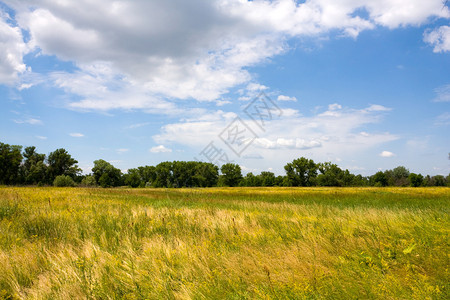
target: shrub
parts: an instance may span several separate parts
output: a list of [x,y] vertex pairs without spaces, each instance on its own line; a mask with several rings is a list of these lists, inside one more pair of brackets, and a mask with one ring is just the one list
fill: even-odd
[[90,187],[95,187],[97,185],[96,182],[95,177],[91,175],[88,175],[84,177],[81,182],[81,186]]
[[57,176],[54,181],[53,184],[55,187],[73,187],[75,186],[75,182],[74,181],[70,176],[64,175],[59,175],[61,176]]

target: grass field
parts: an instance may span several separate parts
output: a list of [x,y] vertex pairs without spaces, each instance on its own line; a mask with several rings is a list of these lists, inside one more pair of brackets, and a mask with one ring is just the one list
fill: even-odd
[[450,299],[449,275],[450,259],[449,216],[450,188],[224,188],[202,189],[95,189],[69,188],[20,188],[0,187],[0,299],[292,299]]

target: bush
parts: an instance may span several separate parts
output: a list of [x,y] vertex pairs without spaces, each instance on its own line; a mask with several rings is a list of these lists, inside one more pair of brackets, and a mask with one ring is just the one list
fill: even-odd
[[73,187],[75,186],[75,182],[74,181],[70,176],[64,175],[59,175],[61,176],[57,176],[54,181],[53,184],[55,187]]
[[95,177],[91,175],[88,175],[84,177],[81,182],[81,186],[88,187],[93,187],[97,186],[96,182]]

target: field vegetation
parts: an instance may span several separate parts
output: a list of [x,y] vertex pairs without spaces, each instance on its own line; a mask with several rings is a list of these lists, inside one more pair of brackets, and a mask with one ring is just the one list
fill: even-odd
[[163,189],[38,188],[0,187],[0,299],[450,299],[449,268],[450,189],[446,188],[249,188]]

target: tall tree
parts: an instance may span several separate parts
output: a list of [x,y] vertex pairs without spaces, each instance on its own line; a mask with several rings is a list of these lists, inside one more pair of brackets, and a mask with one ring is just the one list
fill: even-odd
[[242,179],[241,167],[237,164],[229,163],[222,165],[221,170],[223,181],[224,184],[231,187],[238,186],[240,182]]
[[317,166],[312,159],[308,159],[306,158],[302,157],[294,160],[286,165],[285,164],[285,168],[287,179],[287,183],[291,186],[312,186],[316,184],[315,180],[317,176],[317,171],[318,167]]
[[139,174],[142,182],[142,186],[151,185],[153,184],[156,179],[156,170],[155,166],[140,166],[142,167],[138,167]]
[[36,152],[36,146],[25,147],[23,155],[24,159],[21,169],[22,176],[24,184],[33,184],[42,183],[46,182],[46,178],[48,170],[47,171],[47,166],[45,163],[45,154],[40,154]]
[[201,162],[196,162],[195,170],[195,174],[193,179],[195,186],[202,187],[209,187],[216,186],[218,182],[219,172],[219,168],[215,165],[211,163]]
[[420,174],[410,173],[409,178],[411,188],[412,187],[417,187],[421,186],[424,180],[424,179],[423,175]]
[[408,178],[410,173],[408,169],[406,167],[402,166],[398,166],[392,170],[392,184],[396,186],[407,186],[408,184]]
[[173,179],[172,162],[162,162],[157,165],[155,169],[156,177],[154,184],[155,187],[173,187]]
[[275,184],[276,178],[273,172],[266,171],[262,171],[258,177],[260,178],[261,186],[265,186],[267,187],[274,186]]
[[65,149],[61,148],[50,153],[47,160],[48,166],[48,180],[52,183],[56,176],[62,175],[66,175],[75,178],[77,174],[81,172],[81,169],[76,165],[78,161],[71,157],[71,156]]
[[385,173],[381,171],[378,171],[377,173],[371,176],[371,181],[372,185],[377,186],[383,186],[383,187],[388,185],[388,179]]
[[121,171],[105,160],[100,159],[95,161],[94,162],[94,166],[92,170],[94,177],[98,185],[102,187],[113,187],[120,186],[122,182],[122,175]]
[[125,184],[134,188],[142,186],[143,182],[142,180],[138,169],[128,169],[127,174],[124,174],[123,179],[124,177],[124,182]]
[[19,170],[21,162],[23,158],[21,151],[22,149],[22,146],[4,144],[0,142],[0,184],[17,184],[19,181]]

